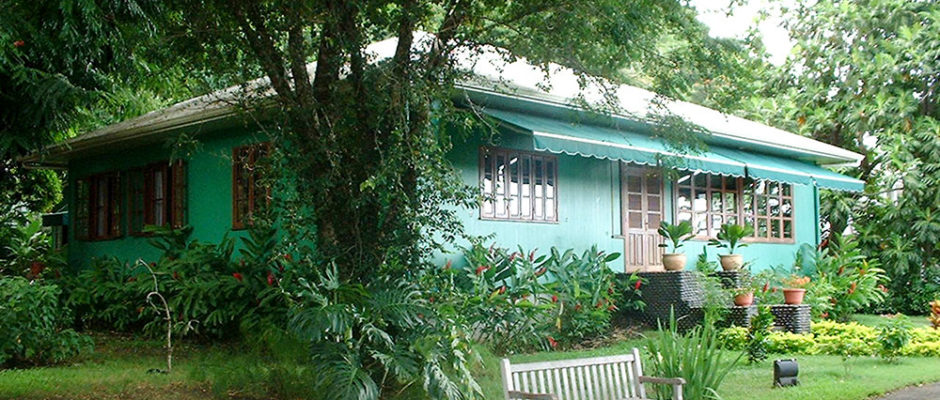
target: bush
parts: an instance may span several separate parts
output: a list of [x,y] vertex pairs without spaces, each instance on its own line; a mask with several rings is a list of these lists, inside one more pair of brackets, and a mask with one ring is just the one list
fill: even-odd
[[911,339],[911,325],[905,315],[896,315],[892,321],[886,323],[880,327],[878,335],[878,341],[880,345],[879,355],[890,362],[894,362],[901,353],[902,349],[910,343]]
[[811,331],[816,337],[834,336],[859,339],[870,342],[876,341],[877,336],[877,332],[874,328],[862,325],[855,322],[845,323],[840,323],[832,321],[821,321],[812,324]]
[[759,306],[757,314],[750,319],[750,325],[748,329],[747,336],[746,350],[749,364],[754,364],[767,359],[767,337],[773,325],[774,317],[770,310],[769,306]]
[[72,321],[69,309],[60,304],[60,290],[58,286],[41,281],[29,281],[22,277],[0,277],[0,326],[3,330],[0,340],[0,365],[36,365],[60,362],[92,348],[92,342],[90,338],[67,328]]
[[812,335],[789,333],[791,332],[772,332],[767,337],[767,350],[769,353],[782,354],[806,354],[810,355],[816,353],[816,343]]
[[737,326],[721,329],[718,334],[719,341],[724,348],[731,350],[743,350],[747,347],[748,333],[748,328]]
[[877,260],[866,258],[858,247],[858,242],[852,237],[843,237],[834,233],[830,238],[828,248],[814,253],[811,259],[812,265],[811,270],[815,271],[814,280],[819,287],[818,291],[830,293],[829,299],[831,306],[827,313],[829,317],[838,321],[846,321],[850,315],[860,310],[870,308],[881,304],[885,298],[885,292],[883,284],[889,281],[883,269],[879,268]]
[[161,250],[163,254],[159,260],[148,265],[139,263],[128,264],[114,258],[96,261],[91,268],[80,272],[75,279],[69,279],[71,289],[67,303],[76,310],[82,323],[88,327],[126,331],[142,330],[150,334],[160,334],[166,325],[162,314],[155,312],[146,301],[155,284],[166,299],[174,317],[174,326],[177,334],[195,333],[218,338],[235,336],[243,329],[253,329],[263,324],[286,321],[288,305],[278,286],[283,276],[292,274],[290,261],[286,259],[278,259],[274,253],[274,232],[270,230],[257,227],[249,230],[249,236],[243,239],[242,257],[237,262],[233,256],[234,242],[226,238],[219,244],[206,244],[187,239],[192,229],[171,230],[162,228],[152,229],[151,244]]
[[[445,268],[429,272],[424,278],[424,285],[432,295],[431,300],[452,307],[473,328],[474,336],[500,354],[570,346],[599,335],[608,329],[611,315],[618,308],[613,299],[620,289],[615,285],[613,272],[607,267],[607,263],[617,258],[620,254],[606,254],[593,248],[578,256],[572,249],[562,253],[553,247],[548,255],[538,255],[533,251],[526,253],[521,247],[515,252],[493,246],[488,248],[476,243],[463,251],[469,266],[463,269]],[[634,290],[638,279],[633,276]],[[629,306],[641,306],[630,301]]]
[[[709,324],[694,327],[685,334],[678,333],[674,315],[671,315],[669,327],[665,329],[660,325],[658,335],[646,341],[646,354],[650,355],[647,375],[666,377],[680,377],[686,380],[683,390],[684,399],[701,399],[714,398],[724,378],[740,360],[743,352],[728,363],[718,332]],[[656,398],[661,399],[671,398],[671,388],[655,384]]]

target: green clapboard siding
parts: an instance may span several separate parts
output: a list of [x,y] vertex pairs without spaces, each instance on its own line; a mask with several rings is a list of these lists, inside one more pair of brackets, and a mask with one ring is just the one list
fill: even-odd
[[[457,211],[468,233],[476,235],[493,235],[492,241],[502,247],[514,248],[520,244],[526,251],[534,249],[544,252],[553,247],[583,251],[594,245],[606,252],[623,252],[623,242],[619,237],[619,168],[615,161],[560,154],[558,158],[558,223],[539,223],[481,220],[477,209]],[[232,202],[231,197],[232,183],[231,156],[233,147],[261,140],[255,135],[235,129],[200,137],[200,144],[188,159],[188,223],[194,227],[193,238],[206,242],[218,243],[225,235],[237,238],[241,233],[231,229]],[[742,251],[746,258],[754,261],[756,269],[792,262],[800,243],[816,243],[817,204],[816,193],[810,185],[794,185],[796,244],[753,244]],[[75,241],[73,231],[68,257],[73,268],[87,266],[93,258],[115,256],[128,261],[140,258],[151,261],[158,255],[145,238],[127,236],[115,240],[87,242]],[[95,173],[129,169],[169,158],[169,152],[164,146],[153,145],[111,154],[73,161],[69,166],[70,188],[75,188],[74,180]],[[478,149],[485,142],[478,137],[457,143],[450,157],[466,183],[478,186]],[[529,150],[533,148],[532,136],[506,132],[497,139],[497,146]],[[442,264],[451,259],[458,266],[464,263],[462,255],[455,249],[448,253],[434,255],[434,262]],[[691,268],[704,242],[690,242],[685,249]],[[667,195],[666,218],[671,218],[671,200]],[[70,191],[67,195],[70,206],[74,208],[74,194]],[[615,270],[622,270],[622,260],[614,261]],[[716,259],[714,248],[708,251]],[[457,246],[469,245],[464,241]]]

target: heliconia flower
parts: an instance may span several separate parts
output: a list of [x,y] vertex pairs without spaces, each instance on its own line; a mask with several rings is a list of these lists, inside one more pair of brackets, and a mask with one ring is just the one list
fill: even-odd
[[519,256],[520,256],[518,252],[514,252],[510,255],[509,260],[509,261],[513,261]]
[[821,318],[826,319],[829,317],[829,313],[827,312],[823,312],[820,316]]
[[268,272],[267,277],[267,282],[268,286],[273,286],[276,280],[275,277],[272,272]]
[[289,253],[287,253],[283,255],[283,256],[286,261],[291,262],[293,261],[293,258],[291,254]]
[[490,268],[487,266],[480,266],[475,270],[476,275],[480,275],[484,272],[488,270]]
[[533,249],[529,254],[528,259],[529,257],[529,261],[534,261],[535,251],[537,250]]
[[859,274],[860,276],[864,276],[866,274],[866,270],[864,269],[860,269]]
[[155,268],[157,267],[157,263],[156,262],[152,262],[149,264],[151,268]]
[[613,295],[614,293],[615,292],[613,287],[609,287],[608,289],[608,293],[609,295]]
[[432,303],[436,302],[435,301],[435,297],[433,296],[432,296],[429,298],[429,302]]
[[762,289],[762,292],[766,293],[769,289],[769,283],[765,283]]
[[25,41],[21,40],[17,40],[13,42],[13,45],[18,48],[23,46],[25,45]]
[[499,294],[504,294],[506,291],[506,286],[501,286],[499,290],[498,291]]
[[135,282],[137,280],[136,277],[132,277],[128,278],[127,282]]
[[603,304],[602,305],[603,301],[602,300],[600,301],[598,301],[595,306],[599,309],[602,308]]
[[452,260],[448,260],[444,268],[446,270],[450,270],[452,266]]
[[614,311],[616,310],[616,306],[612,304],[608,306],[607,310],[610,311]]
[[551,298],[552,303],[557,303],[558,301],[558,296],[556,295],[552,295]]
[[44,270],[46,267],[44,263],[37,261],[35,261],[31,263],[30,270],[30,274],[33,276],[37,276],[41,274]]
[[582,307],[581,304],[577,304],[575,307],[575,311],[580,311]]
[[884,284],[879,284],[878,286],[881,291],[885,293],[889,292],[888,291],[888,288],[883,285]]
[[546,273],[547,272],[547,268],[545,267],[543,267],[538,270],[537,270],[535,275],[538,276],[540,276]]
[[857,285],[857,283],[856,282],[852,282],[848,291],[848,294],[852,294],[856,291]]
[[830,303],[834,305],[838,302],[836,298],[830,298]]
[[558,344],[556,340],[551,336],[547,336],[547,340],[549,341],[551,347],[553,348],[557,348]]
[[137,308],[137,313],[139,314],[143,312],[144,308],[145,307],[141,306]]
[[175,280],[179,280],[180,278],[179,272],[175,271],[173,273],[173,279]]
[[642,281],[641,280],[637,280],[634,286],[635,291],[640,289],[642,285]]
[[846,267],[842,266],[838,269],[837,274],[838,275],[842,275],[844,272],[845,268]]
[[236,272],[232,274],[233,277],[239,281],[243,281],[243,275],[238,272]]

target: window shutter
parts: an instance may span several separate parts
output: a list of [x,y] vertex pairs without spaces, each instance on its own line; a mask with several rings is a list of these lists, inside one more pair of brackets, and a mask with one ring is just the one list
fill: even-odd
[[127,184],[129,193],[128,203],[129,227],[129,232],[133,234],[141,233],[144,225],[144,177],[145,173],[143,169],[136,169],[128,172]]
[[173,228],[180,228],[187,224],[187,211],[188,207],[187,200],[187,181],[186,164],[183,160],[178,160],[172,164],[170,176],[171,185],[171,224]]
[[74,227],[73,227],[75,238],[79,240],[88,240],[90,228],[90,217],[89,213],[91,205],[91,194],[90,187],[91,183],[88,178],[82,178],[75,181],[76,186],[74,194],[74,208],[73,212],[74,218]]
[[122,224],[120,201],[121,197],[119,194],[121,193],[120,176],[119,174],[114,174],[108,180],[109,188],[108,199],[110,211],[110,228],[109,237],[120,237],[122,234]]

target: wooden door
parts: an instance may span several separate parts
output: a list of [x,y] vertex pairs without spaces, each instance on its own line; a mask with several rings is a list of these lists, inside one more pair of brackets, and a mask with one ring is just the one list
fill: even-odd
[[662,248],[658,247],[662,240],[657,231],[662,220],[664,207],[663,188],[663,181],[661,175],[654,169],[621,163],[621,201],[622,233],[625,243],[624,254],[625,272],[663,270],[661,262]]

